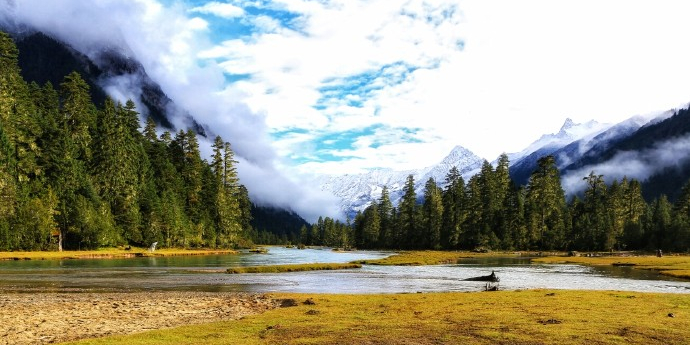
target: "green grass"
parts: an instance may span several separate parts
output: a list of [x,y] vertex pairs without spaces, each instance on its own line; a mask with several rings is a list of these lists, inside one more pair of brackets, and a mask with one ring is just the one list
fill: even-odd
[[690,279],[690,256],[677,256],[665,256],[661,257],[651,256],[629,256],[625,257],[615,256],[589,257],[565,257],[555,256],[533,259],[532,262],[543,263],[561,263],[591,265],[620,265],[631,266],[637,269],[657,270],[660,274],[685,279]]
[[457,263],[459,259],[469,258],[499,256],[503,257],[510,256],[516,256],[516,254],[508,253],[485,253],[463,252],[441,251],[404,251],[382,259],[377,259],[356,261],[356,263],[375,265],[419,266],[424,265],[452,264]]
[[[298,306],[276,309],[240,320],[181,327],[131,335],[88,340],[69,344],[128,344],[137,345],[174,344],[457,344],[686,344],[690,338],[690,296],[686,295],[591,291],[532,290],[464,293],[357,295],[329,295],[277,294],[274,298],[295,300]],[[314,304],[303,304],[306,299],[312,299]]]
[[305,271],[326,270],[336,270],[362,268],[361,264],[349,263],[342,264],[332,263],[315,263],[313,264],[301,264],[281,265],[259,266],[238,267],[227,269],[227,273],[235,274],[248,273],[272,273],[295,272]]
[[229,250],[220,250],[200,249],[196,250],[182,249],[158,249],[153,252],[149,252],[147,248],[134,248],[128,250],[117,248],[109,248],[105,249],[84,251],[43,251],[21,252],[0,252],[0,260],[47,260],[70,259],[103,258],[150,257],[184,256],[199,255],[233,254],[237,254],[237,251]]

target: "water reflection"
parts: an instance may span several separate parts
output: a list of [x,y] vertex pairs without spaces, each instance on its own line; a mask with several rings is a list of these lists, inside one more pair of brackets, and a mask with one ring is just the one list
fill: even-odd
[[105,260],[19,261],[0,262],[0,289],[7,291],[72,291],[190,290],[201,291],[304,292],[327,293],[388,293],[454,291],[480,291],[486,283],[467,281],[463,279],[489,274],[493,270],[501,279],[500,288],[511,290],[540,288],[557,289],[579,289],[690,293],[690,282],[676,280],[662,276],[654,271],[636,270],[629,267],[593,267],[573,265],[552,265],[530,264],[529,258],[497,258],[465,259],[454,265],[405,267],[393,266],[365,266],[361,269],[330,271],[233,275],[222,273],[225,268],[236,266],[326,262],[346,262],[388,256],[383,252],[336,252],[326,249],[314,249],[300,250],[274,247],[266,254],[254,254],[151,258],[112,259]]

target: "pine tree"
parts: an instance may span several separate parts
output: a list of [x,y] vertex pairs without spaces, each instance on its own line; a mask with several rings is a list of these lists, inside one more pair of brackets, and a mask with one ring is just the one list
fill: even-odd
[[467,194],[466,202],[467,217],[460,241],[463,249],[475,249],[483,245],[482,240],[482,228],[485,221],[482,204],[482,192],[479,181],[479,176],[478,174],[471,177],[468,182],[466,190]]
[[96,116],[95,115],[95,108],[91,100],[88,85],[77,72],[71,72],[60,85],[61,90],[62,110],[62,119],[65,123],[73,144],[75,147],[76,158],[88,163],[90,161],[92,153],[91,146],[92,136],[91,131],[95,129]]
[[[29,87],[21,77],[18,65],[18,51],[15,44],[7,34],[0,32],[0,125],[13,147],[15,170],[11,172],[17,182],[23,184],[35,178],[41,174],[41,167],[36,163],[41,154],[40,149],[35,140],[41,135],[41,129],[37,120],[34,115],[36,111],[31,98]],[[21,189],[21,185],[16,186]]]
[[242,232],[242,237],[246,239],[251,238],[250,234],[254,231],[251,224],[252,219],[251,208],[252,203],[250,198],[248,189],[243,185],[239,185],[238,191],[239,217],[238,221]]
[[532,174],[529,181],[526,194],[528,231],[532,247],[542,249],[563,249],[565,240],[565,226],[564,222],[565,206],[565,197],[560,181],[560,175],[553,156],[547,156],[538,160],[538,167]]
[[493,174],[493,180],[495,196],[492,198],[491,217],[492,228],[495,236],[501,242],[494,245],[506,250],[511,244],[513,235],[509,232],[513,229],[508,226],[508,211],[509,207],[508,202],[509,195],[513,190],[514,187],[509,175],[509,157],[504,153],[499,156],[497,164]]
[[82,230],[86,228],[81,218],[85,216],[83,206],[93,210],[97,205],[96,195],[87,168],[90,163],[92,149],[91,130],[95,127],[93,111],[94,107],[90,100],[88,86],[76,72],[66,76],[61,86],[61,94],[62,105],[58,117],[48,158],[52,171],[48,177],[52,188],[58,197],[58,250],[62,250],[65,243],[71,248],[79,248],[84,240]]
[[590,175],[582,179],[587,183],[588,187],[585,192],[584,204],[584,208],[589,220],[587,224],[587,229],[583,229],[585,236],[587,246],[592,250],[608,250],[612,248],[607,248],[611,241],[607,239],[612,236],[612,225],[607,203],[607,188],[602,175],[596,175],[593,171]]
[[457,168],[454,165],[450,170],[445,179],[446,188],[443,193],[443,225],[441,233],[441,242],[442,246],[448,249],[457,249],[460,244],[460,238],[462,234],[465,221],[467,217],[466,206],[466,202],[465,183]]
[[[144,136],[149,142],[153,143],[157,141],[158,141],[158,139],[156,131],[156,123],[150,115],[146,120],[146,124],[144,128]],[[169,132],[168,135],[169,137]]]
[[187,213],[194,223],[199,223],[201,219],[201,203],[202,173],[203,163],[201,159],[196,133],[189,129],[183,136],[177,135],[182,138],[180,145],[183,151],[183,155],[181,173],[185,183],[185,190]]
[[630,249],[639,249],[643,248],[642,240],[643,238],[643,218],[647,209],[647,205],[642,196],[642,189],[639,181],[633,179],[628,184],[627,188],[624,193],[624,198],[625,222],[623,234],[623,245]]
[[403,237],[401,243],[405,248],[419,247],[420,243],[420,237],[417,230],[418,226],[418,209],[416,201],[417,196],[415,191],[414,176],[410,174],[407,178],[403,190],[403,196],[400,202],[399,209],[399,224]]
[[430,178],[425,184],[424,201],[422,208],[422,212],[424,231],[423,230],[424,236],[422,243],[424,248],[436,249],[441,249],[441,232],[443,217],[442,191],[437,185],[434,179]]
[[670,250],[673,246],[670,234],[672,226],[672,206],[664,194],[663,195],[651,203],[651,225],[649,229],[651,237],[648,243],[649,249],[662,249],[666,251]]
[[139,209],[139,194],[145,187],[145,176],[150,168],[148,158],[141,145],[141,135],[138,131],[138,119],[133,102],[129,101],[124,108],[120,104],[116,106],[112,100],[106,98],[102,114],[98,120],[98,132],[94,145],[97,149],[93,158],[93,170],[99,195],[109,204],[116,224],[122,229],[125,239],[133,244],[145,245],[141,231],[141,215]]
[[16,196],[17,194],[17,182],[13,175],[16,169],[14,159],[14,148],[5,134],[1,121],[0,123],[0,249],[7,250],[13,249],[11,237],[10,225],[15,215],[15,211],[17,204]]
[[378,207],[380,224],[379,229],[379,236],[378,243],[381,248],[389,248],[393,242],[393,221],[392,217],[393,207],[389,194],[388,187],[384,185],[382,189],[381,197],[378,201]]
[[362,215],[362,227],[361,236],[358,240],[357,246],[366,249],[379,247],[378,240],[380,236],[380,215],[378,207],[376,203],[372,203],[369,207],[367,207]]
[[[211,167],[216,185],[217,193],[215,207],[217,211],[216,224],[218,231],[218,235],[217,245],[224,246],[229,246],[237,244],[239,238],[242,233],[242,225],[243,211],[240,207],[240,189],[238,183],[237,172],[235,167],[234,152],[232,151],[229,143],[223,142],[222,138],[219,136],[214,139]],[[249,223],[245,214],[244,219],[244,223]],[[246,200],[243,200],[246,213]]]

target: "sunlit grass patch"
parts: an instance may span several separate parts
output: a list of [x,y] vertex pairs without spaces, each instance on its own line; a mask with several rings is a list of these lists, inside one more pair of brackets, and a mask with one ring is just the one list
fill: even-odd
[[[627,292],[531,290],[466,293],[400,294],[372,295],[331,295],[277,294],[273,298],[294,300],[296,306],[277,309],[236,321],[222,322],[142,333],[129,336],[89,340],[78,344],[338,344],[491,344],[500,343],[523,344],[685,344],[690,337],[690,299],[687,295],[655,294]],[[314,303],[303,303],[310,298]]]
[[590,265],[601,265],[630,266],[637,269],[657,270],[661,274],[681,278],[690,279],[690,256],[669,256],[660,257],[652,256],[629,256],[625,257],[615,256],[589,257],[558,257],[556,256],[532,259],[532,261],[538,263],[560,263]]
[[410,266],[449,264],[453,264],[458,262],[458,260],[465,258],[500,256],[504,257],[509,256],[515,256],[515,254],[505,253],[485,253],[463,252],[441,251],[403,251],[388,257],[380,259],[355,261],[358,263],[373,265],[387,265]]
[[311,264],[300,264],[278,265],[259,266],[237,267],[227,269],[227,273],[235,274],[248,273],[272,273],[295,272],[307,271],[326,270],[333,270],[352,269],[361,268],[362,264],[348,263],[341,264],[339,263],[315,263]]

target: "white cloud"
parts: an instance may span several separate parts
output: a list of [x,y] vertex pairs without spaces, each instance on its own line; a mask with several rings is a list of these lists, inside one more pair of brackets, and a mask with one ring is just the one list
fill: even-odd
[[603,175],[606,182],[611,183],[615,180],[620,181],[623,177],[644,181],[656,173],[673,167],[679,168],[688,163],[690,155],[690,136],[671,139],[657,144],[652,147],[638,152],[634,151],[625,151],[619,152],[611,159],[603,163],[584,167],[575,171],[567,172],[562,179],[563,188],[571,195],[582,191],[587,187],[583,178],[593,172],[597,175]]
[[198,7],[192,8],[189,12],[196,13],[211,14],[219,17],[231,19],[232,18],[242,17],[246,12],[240,7],[231,4],[218,2],[210,2]]
[[[275,130],[297,127],[321,133],[336,132],[377,123],[423,129],[430,142],[413,145],[402,144],[342,153],[359,158],[341,163],[312,163],[303,168],[326,172],[348,171],[382,165],[403,169],[434,164],[459,143],[490,160],[503,151],[519,151],[542,134],[556,131],[567,116],[580,123],[594,118],[602,122],[616,122],[634,115],[675,107],[688,101],[690,86],[682,81],[690,78],[690,48],[686,44],[690,35],[683,23],[690,4],[684,1],[572,1],[527,0],[523,1],[326,1],[280,0],[269,5],[299,14],[301,24],[295,32],[287,28],[223,43],[228,61],[223,65],[229,73],[252,73],[251,80],[231,86],[247,94],[245,100],[252,110],[266,115],[268,127]],[[362,107],[348,107],[344,99],[324,101],[325,109],[314,109],[326,81],[366,73],[396,62],[422,67],[410,73],[402,82],[389,84],[383,79],[372,81],[383,88],[358,99]],[[310,145],[278,141],[282,152],[310,149]]]

